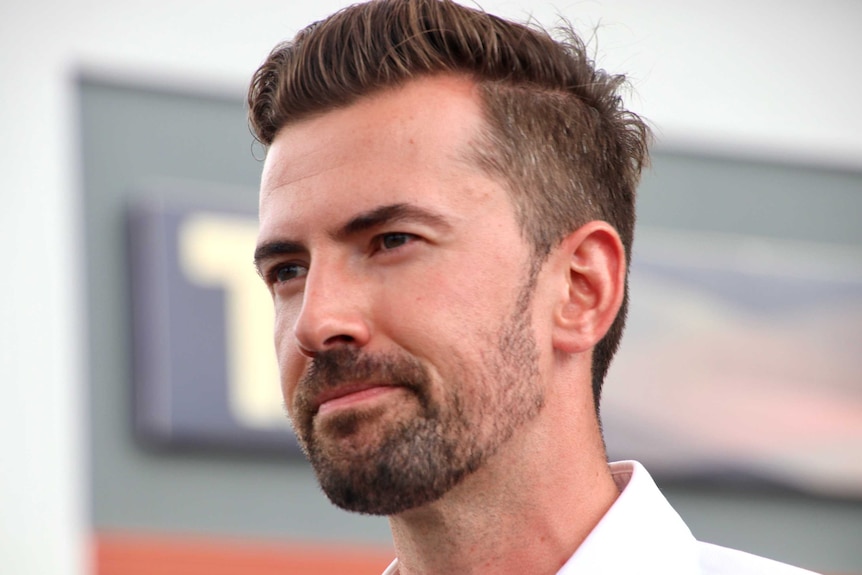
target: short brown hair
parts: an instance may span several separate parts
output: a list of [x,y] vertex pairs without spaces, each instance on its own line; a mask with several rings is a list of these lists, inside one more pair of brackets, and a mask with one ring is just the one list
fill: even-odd
[[[443,73],[467,75],[479,85],[487,128],[475,148],[475,158],[488,173],[507,182],[523,232],[531,244],[538,263],[567,235],[592,219],[606,220],[619,232],[629,264],[635,217],[635,190],[648,156],[650,130],[641,118],[624,108],[620,92],[626,78],[596,69],[579,37],[567,27],[560,41],[538,27],[515,23],[447,0],[376,0],[346,8],[300,31],[293,40],[278,45],[254,75],[248,94],[250,124],[258,140],[268,147],[282,127],[312,115],[343,107],[376,91],[400,85],[414,78]],[[609,331],[593,350],[592,387],[597,412],[602,383],[621,337],[627,309],[628,291],[627,284],[623,304]]]

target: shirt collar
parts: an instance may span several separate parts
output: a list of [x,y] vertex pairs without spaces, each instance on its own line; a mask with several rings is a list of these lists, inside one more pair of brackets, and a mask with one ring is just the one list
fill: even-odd
[[699,562],[696,540],[681,518],[663,496],[645,468],[639,462],[626,461],[611,464],[611,471],[620,493],[619,497],[569,560],[563,566],[557,575],[573,575],[577,573],[610,574],[648,572],[668,575],[689,574],[696,571]]
[[[621,573],[661,573],[665,575],[689,575],[697,570],[699,562],[696,540],[681,518],[666,500],[645,468],[636,461],[625,461],[610,464],[611,473],[620,492],[619,497],[573,555],[556,575],[573,575],[587,573],[594,575],[617,575]],[[382,575],[398,575],[397,558]]]

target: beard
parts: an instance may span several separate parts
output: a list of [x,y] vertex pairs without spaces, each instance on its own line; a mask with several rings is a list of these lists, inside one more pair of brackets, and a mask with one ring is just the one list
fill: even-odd
[[[299,384],[294,400],[293,423],[299,443],[312,465],[324,494],[337,506],[350,511],[378,515],[392,515],[436,501],[490,459],[520,426],[536,417],[545,399],[539,382],[538,351],[531,331],[529,308],[533,285],[529,281],[518,298],[513,312],[496,333],[489,336],[487,349],[479,350],[480,362],[471,364],[455,352],[449,358],[447,379],[439,383],[441,397],[433,395],[433,379],[425,365],[408,353],[370,355],[356,348],[345,347],[318,353]],[[418,413],[399,418],[384,417],[391,409],[346,410],[317,421],[311,400],[322,392],[348,382],[372,381],[376,384],[399,386],[414,399]],[[374,427],[373,441],[355,440],[364,426]]]

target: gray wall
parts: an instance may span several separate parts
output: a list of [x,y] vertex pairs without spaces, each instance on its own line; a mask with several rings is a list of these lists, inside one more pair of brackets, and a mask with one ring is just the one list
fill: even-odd
[[[125,208],[134,198],[155,188],[175,190],[187,200],[254,210],[260,167],[240,99],[115,84],[94,77],[79,81],[80,127],[84,183],[80,210],[85,222],[89,337],[91,483],[92,523],[98,532],[118,529],[276,537],[293,540],[330,540],[389,544],[386,520],[353,516],[332,508],[319,491],[305,462],[276,454],[149,450],[134,440],[132,429],[129,289],[126,256]],[[827,171],[814,168],[695,156],[672,150],[658,150],[641,190],[639,225],[741,233],[861,245],[862,174]],[[824,571],[862,572],[862,501],[827,500],[794,493],[697,485],[666,484],[663,488],[698,537]]]

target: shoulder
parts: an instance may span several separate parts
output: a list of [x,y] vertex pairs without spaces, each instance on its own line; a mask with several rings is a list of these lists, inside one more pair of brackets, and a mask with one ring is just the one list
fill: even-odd
[[815,575],[813,572],[747,553],[707,543],[698,542],[700,561],[703,575]]

